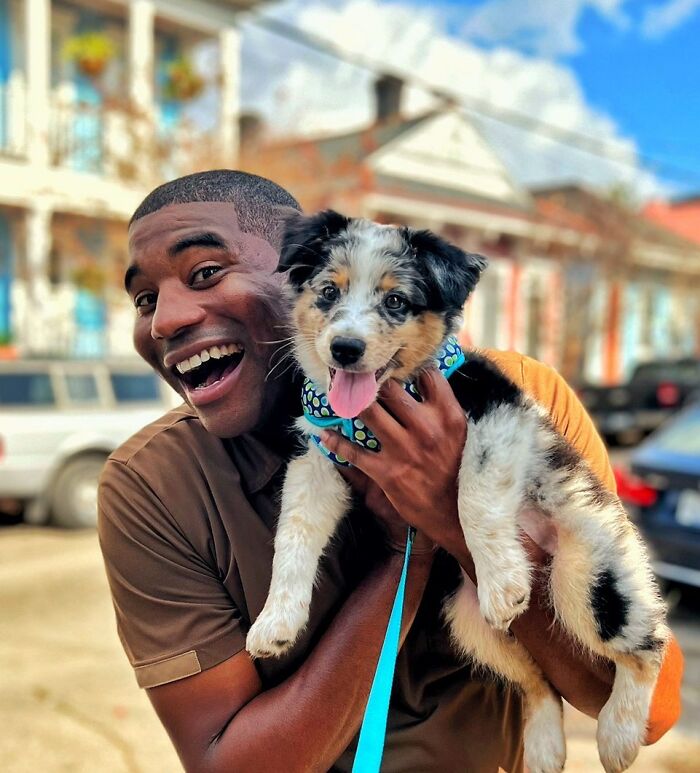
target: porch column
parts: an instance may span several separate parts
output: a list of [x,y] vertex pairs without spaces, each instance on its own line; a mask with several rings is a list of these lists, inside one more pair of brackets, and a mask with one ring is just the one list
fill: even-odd
[[135,167],[140,170],[141,183],[150,187],[154,181],[156,154],[153,147],[155,123],[154,100],[154,24],[155,8],[152,0],[131,0],[129,8],[129,30],[128,41],[129,69],[129,84],[128,91],[131,110],[134,114],[132,124]]
[[27,281],[22,328],[19,332],[18,341],[24,353],[41,354],[54,350],[58,342],[53,341],[51,337],[51,326],[47,324],[51,314],[48,269],[48,262],[51,246],[51,227],[52,211],[48,206],[35,205],[26,213],[26,259]]
[[222,165],[229,168],[234,168],[238,165],[239,147],[240,84],[240,33],[237,27],[232,26],[222,30],[219,35],[221,81],[220,104],[220,131],[219,135],[221,158]]
[[608,303],[606,314],[606,324],[604,346],[603,380],[607,384],[618,384],[620,379],[620,343],[622,300],[621,285],[619,280],[612,279],[609,286]]
[[50,158],[49,139],[50,103],[50,70],[51,44],[50,39],[51,11],[50,0],[25,0],[25,25],[26,36],[25,45],[27,69],[27,151],[30,163],[40,166],[48,166]]

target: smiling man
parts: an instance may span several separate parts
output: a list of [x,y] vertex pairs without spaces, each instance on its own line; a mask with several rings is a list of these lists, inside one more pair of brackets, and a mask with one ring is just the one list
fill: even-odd
[[[465,419],[445,379],[430,373],[420,382],[424,401],[418,404],[393,382],[363,417],[382,440],[381,464],[367,478],[355,471],[353,482],[364,497],[342,527],[320,568],[307,630],[286,657],[253,662],[244,649],[246,632],[263,607],[270,581],[273,539],[285,462],[295,447],[288,428],[300,409],[298,386],[281,360],[286,336],[282,311],[282,277],[276,273],[280,208],[299,208],[288,193],[270,181],[240,172],[216,171],[180,178],[153,191],[138,208],[129,227],[130,264],[124,281],[135,308],[134,340],[137,351],[185,399],[185,404],[139,432],[110,457],[102,477],[99,501],[99,534],[114,603],[119,634],[140,686],[144,687],[188,771],[347,771],[352,767],[353,749],[403,561],[400,548],[407,521],[420,529],[410,567],[383,769],[485,773],[522,770],[522,709],[516,692],[474,673],[455,656],[440,616],[441,598],[454,584],[457,562],[471,564],[456,515],[456,476],[465,439]],[[559,692],[581,709],[595,716],[610,693],[610,668],[589,662],[553,623],[541,592],[535,592],[531,608],[512,627]],[[524,357],[493,353],[501,366],[550,411],[556,424],[609,486],[613,480],[602,445],[571,391],[553,371]],[[681,658],[674,643],[659,681],[649,721],[649,742],[661,736],[677,718]],[[534,544],[528,543],[535,558],[544,559]]]

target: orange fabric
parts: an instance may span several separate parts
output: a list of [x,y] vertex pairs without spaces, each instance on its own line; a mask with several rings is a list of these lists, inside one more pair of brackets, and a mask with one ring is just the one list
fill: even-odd
[[[616,491],[615,480],[605,446],[575,393],[555,370],[548,366],[517,353],[488,350],[484,352],[505,374],[548,411],[556,427],[587,461],[600,480],[612,491]],[[676,640],[672,639],[668,647],[655,689],[650,710],[646,743],[654,743],[666,733],[677,721],[681,711],[680,688],[683,670],[683,655]]]

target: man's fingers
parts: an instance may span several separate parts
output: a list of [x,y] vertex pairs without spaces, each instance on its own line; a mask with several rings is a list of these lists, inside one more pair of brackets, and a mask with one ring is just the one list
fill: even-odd
[[[436,408],[442,416],[443,425],[449,426],[454,431],[463,426],[466,422],[465,412],[456,398],[448,380],[435,368],[421,373],[419,377],[419,389],[426,405]],[[461,374],[457,373],[451,377],[460,379]]]
[[[374,430],[374,425],[370,422],[379,420],[386,435],[400,435],[402,429],[409,429],[417,424],[415,411],[419,404],[404,388],[402,384],[395,380],[391,379],[383,385],[379,396],[381,402],[375,402],[366,412],[368,416],[367,424]],[[370,417],[370,410],[376,406],[380,407],[375,416]],[[390,422],[387,417],[391,418]]]
[[321,441],[327,449],[348,462],[371,478],[373,477],[372,473],[376,468],[377,458],[377,454],[371,451],[367,451],[357,444],[349,441],[338,432],[331,430],[323,430],[320,434]]

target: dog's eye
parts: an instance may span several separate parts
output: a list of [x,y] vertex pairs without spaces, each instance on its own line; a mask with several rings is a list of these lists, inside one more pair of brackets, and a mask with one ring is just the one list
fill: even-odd
[[340,294],[338,288],[332,285],[328,285],[322,289],[321,294],[324,299],[328,301],[333,301],[337,300]]
[[394,311],[401,310],[405,308],[407,304],[406,300],[401,296],[395,293],[391,293],[386,296],[384,300],[384,304],[387,309]]

